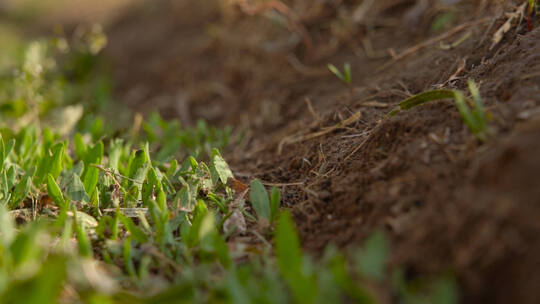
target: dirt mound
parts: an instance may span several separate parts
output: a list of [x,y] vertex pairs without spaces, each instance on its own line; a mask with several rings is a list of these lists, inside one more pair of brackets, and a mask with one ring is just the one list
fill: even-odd
[[[287,10],[226,6],[224,1],[162,1],[136,9],[110,29],[109,55],[115,68],[119,99],[140,110],[159,109],[168,116],[178,116],[186,125],[201,117],[218,124],[231,124],[245,132],[244,141],[228,153],[236,175],[247,180],[255,176],[282,187],[284,205],[293,211],[306,249],[319,253],[329,242],[344,246],[359,242],[375,229],[383,227],[393,237],[395,265],[405,266],[408,275],[414,277],[450,269],[455,272],[464,290],[466,303],[538,303],[540,278],[534,270],[540,266],[540,197],[538,176],[540,148],[540,28],[538,20],[516,23],[498,44],[492,46],[492,36],[508,19],[503,13],[514,11],[518,3],[490,1],[452,1],[459,4],[421,6],[425,1],[389,1],[324,1],[310,7],[305,1],[288,2]],[[491,118],[493,139],[482,145],[468,131],[452,101],[444,101],[428,104],[390,118],[386,115],[396,103],[413,94],[435,88],[454,88],[464,90],[468,78],[477,81]],[[339,67],[347,61],[352,67],[353,84],[348,88],[326,69],[329,61]],[[453,24],[438,33],[430,29],[437,17],[447,11],[454,12]],[[370,12],[362,14],[362,3],[371,3]]]

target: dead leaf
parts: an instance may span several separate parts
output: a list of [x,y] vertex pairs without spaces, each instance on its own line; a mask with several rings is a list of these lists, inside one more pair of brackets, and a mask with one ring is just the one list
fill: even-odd
[[227,186],[231,187],[236,193],[242,193],[248,189],[248,186],[240,181],[234,178],[229,178],[227,182]]

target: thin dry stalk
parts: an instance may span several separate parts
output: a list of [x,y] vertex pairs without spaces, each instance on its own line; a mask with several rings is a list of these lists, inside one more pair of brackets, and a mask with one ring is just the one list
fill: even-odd
[[451,75],[447,81],[447,83],[452,81],[458,78],[459,75],[465,70],[467,59],[467,57],[466,57],[461,60],[461,63],[453,75]]
[[265,182],[261,181],[262,184],[266,186],[277,187],[295,186],[299,186],[304,185],[304,182],[300,182],[282,183],[277,183]]
[[390,106],[388,104],[376,101],[366,101],[361,103],[360,106],[365,107],[382,108],[386,108]]
[[394,58],[390,61],[384,64],[377,69],[377,71],[381,71],[391,66],[398,61],[402,59],[415,53],[424,48],[432,45],[450,37],[472,26],[482,24],[490,20],[492,18],[485,18],[478,20],[461,24],[437,36],[427,40],[423,42],[408,48],[399,54],[396,54]]
[[278,154],[281,154],[283,147],[287,144],[292,144],[301,142],[309,140],[323,136],[332,132],[338,129],[340,129],[354,123],[360,119],[362,115],[361,112],[356,112],[350,117],[346,119],[341,121],[335,125],[313,133],[308,134],[291,136],[283,138],[280,142],[278,146]]

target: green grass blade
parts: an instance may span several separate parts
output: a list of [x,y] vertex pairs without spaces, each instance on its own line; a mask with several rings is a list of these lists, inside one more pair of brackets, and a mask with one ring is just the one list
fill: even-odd
[[64,146],[62,143],[58,143],[51,148],[41,159],[35,175],[34,180],[35,185],[39,187],[45,180],[46,176],[50,173],[55,179],[59,176],[62,169],[62,163],[64,152]]
[[336,66],[332,64],[328,64],[328,69],[337,77],[344,82],[345,82],[345,78],[343,74],[339,70]]
[[65,148],[63,143],[59,143],[54,146],[53,145],[52,151],[53,155],[51,160],[49,172],[55,179],[59,176],[62,170],[62,163],[64,155],[64,152]]
[[167,210],[166,194],[165,193],[162,189],[159,189],[157,193],[156,201],[161,211],[162,212],[166,212]]
[[474,134],[475,134],[479,131],[479,127],[477,124],[476,120],[472,114],[467,103],[465,98],[462,92],[458,91],[454,91],[455,97],[456,106],[457,106],[459,112],[465,123]]
[[[146,177],[146,171],[149,167],[144,165],[147,163],[148,156],[146,154],[145,150],[138,150],[135,154],[135,156],[131,164],[129,169],[129,173],[128,177],[135,179],[139,178],[142,176]],[[143,170],[144,175],[143,175],[141,174],[143,173],[138,171]]]
[[90,199],[88,195],[85,190],[84,185],[80,178],[77,174],[73,173],[70,178],[70,182],[67,186],[67,195],[72,201],[83,202],[88,202]]
[[528,14],[530,15],[532,14],[534,10],[536,5],[535,6],[536,0],[528,0]]
[[271,212],[270,201],[266,189],[258,179],[256,179],[251,182],[250,189],[250,201],[260,220],[260,219],[264,219],[270,222],[271,216]]
[[129,237],[124,240],[123,248],[123,252],[122,250],[123,255],[124,265],[129,276],[134,277],[136,276],[136,272],[131,253],[131,238]]
[[384,278],[389,251],[389,247],[387,239],[383,232],[377,231],[366,240],[360,253],[357,257],[357,266],[360,273],[366,278],[373,280],[380,281],[384,279]]
[[9,205],[10,209],[15,207],[22,201],[26,198],[30,190],[32,182],[31,176],[27,173],[19,182],[15,187],[15,188],[12,194],[12,199]]
[[79,160],[85,159],[86,155],[86,145],[85,145],[81,134],[80,133],[76,133],[74,137],[75,154]]
[[348,85],[350,85],[352,81],[352,75],[351,66],[349,63],[345,63],[347,64],[344,64],[344,73],[343,71],[344,82]]
[[147,242],[149,240],[148,239],[145,233],[128,217],[118,212],[118,216],[120,220],[126,229],[130,234],[139,244],[143,244]]
[[228,165],[223,158],[217,149],[213,149],[212,154],[213,166],[218,174],[219,178],[223,184],[226,184],[228,179],[234,177],[232,172]]
[[338,252],[334,252],[330,251],[331,254],[328,267],[331,273],[336,284],[350,297],[357,303],[368,304],[374,304],[376,303],[370,295],[366,289],[362,288],[356,284],[349,274],[348,269],[348,262],[345,256]]
[[119,171],[119,163],[122,152],[123,145],[123,141],[120,139],[115,139],[117,140],[113,140],[109,147],[108,160],[108,165],[111,169]]
[[14,139],[10,140],[6,145],[0,133],[0,172],[2,172],[3,168],[3,166],[5,162],[12,150],[15,145],[15,141]]
[[401,110],[408,110],[415,107],[431,101],[441,100],[443,99],[454,98],[454,91],[450,90],[433,90],[418,94],[407,99],[403,101],[398,104]]
[[474,109],[472,112],[472,114],[480,131],[487,129],[487,120],[485,108],[477,85],[473,80],[469,80],[468,83],[469,90],[473,98],[474,104]]
[[315,282],[308,277],[304,275],[302,271],[303,259],[302,253],[298,236],[293,220],[288,212],[282,212],[277,224],[275,240],[275,256],[276,254],[279,269],[292,291],[296,303],[313,303],[317,295]]
[[6,157],[5,152],[5,147],[3,139],[0,133],[0,174],[3,170],[3,165]]
[[58,206],[63,210],[66,206],[66,202],[61,190],[57,184],[54,178],[51,174],[48,174],[47,179],[47,188],[49,195]]
[[83,180],[87,172],[92,168],[94,168],[90,165],[95,164],[100,165],[102,161],[104,153],[104,146],[102,142],[100,141],[87,151],[86,156],[84,160],[85,169],[83,175],[82,174]]
[[0,300],[3,303],[29,303],[52,304],[58,303],[63,288],[65,284],[66,272],[66,259],[61,256],[56,255],[52,255],[42,262],[42,266],[37,274],[25,280],[15,280],[1,297]]
[[0,239],[0,244],[3,244],[0,247],[8,248],[11,243],[15,237],[17,232],[15,226],[13,219],[13,217],[9,214],[7,209],[2,205],[0,205],[0,235],[2,236]]
[[72,208],[74,221],[73,223],[75,227],[76,238],[78,243],[79,254],[84,257],[92,257],[93,253],[91,243],[85,230],[85,226],[82,222],[77,215],[77,211],[75,207]]
[[273,187],[271,191],[270,200],[271,218],[271,222],[274,222],[277,218],[279,214],[279,210],[281,199],[281,194],[278,188],[277,187]]
[[99,177],[99,169],[95,167],[89,167],[87,171],[83,181],[85,191],[91,196],[93,193],[98,183]]

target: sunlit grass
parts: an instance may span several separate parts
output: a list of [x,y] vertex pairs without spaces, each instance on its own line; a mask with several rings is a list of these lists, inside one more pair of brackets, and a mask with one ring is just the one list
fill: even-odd
[[475,82],[469,79],[468,83],[468,87],[472,97],[472,101],[466,98],[462,92],[457,90],[435,90],[423,92],[413,96],[399,103],[397,108],[389,112],[390,116],[396,115],[400,110],[409,110],[413,108],[429,102],[446,99],[453,99],[460,114],[464,122],[472,133],[481,141],[486,141],[489,137],[489,132],[487,114],[482,101],[479,90]]

